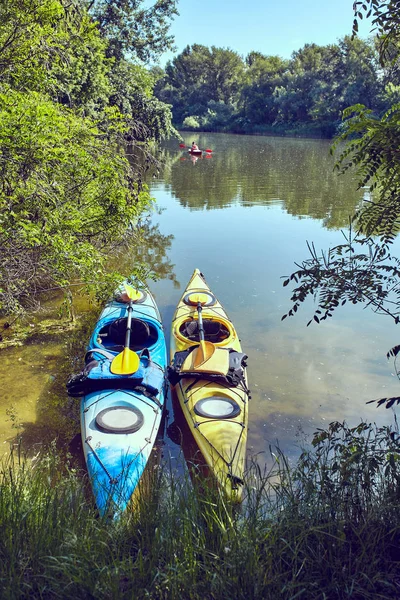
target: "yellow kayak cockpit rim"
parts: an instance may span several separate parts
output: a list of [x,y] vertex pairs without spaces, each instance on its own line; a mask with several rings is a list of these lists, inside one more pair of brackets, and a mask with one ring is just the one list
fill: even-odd
[[[206,314],[203,318],[204,337],[205,341],[211,342],[216,346],[227,346],[232,343],[236,338],[236,333],[231,323],[227,320],[220,317],[210,317]],[[183,345],[191,345],[199,343],[198,315],[188,316],[186,315],[176,320],[173,329],[173,334]]]

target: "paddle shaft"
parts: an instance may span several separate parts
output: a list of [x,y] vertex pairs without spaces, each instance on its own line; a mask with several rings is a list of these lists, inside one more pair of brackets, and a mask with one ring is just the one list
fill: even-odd
[[130,301],[127,310],[128,310],[127,325],[124,348],[129,348],[130,346],[131,328],[132,314],[133,310],[132,301]]
[[[204,150],[198,149],[197,152],[202,152],[211,153],[214,151],[211,149],[206,149]],[[179,144],[179,147],[182,148],[188,148],[186,149],[191,150],[191,147],[184,144]]]
[[199,342],[199,346],[194,357],[194,367],[196,368],[200,366],[206,362],[213,355],[215,351],[215,346],[210,342],[205,340],[204,329],[202,315],[202,305],[200,301],[197,303],[198,319]]
[[198,316],[198,323],[199,339],[200,343],[205,341],[204,329],[202,315],[202,307],[201,302],[198,302],[197,306]]

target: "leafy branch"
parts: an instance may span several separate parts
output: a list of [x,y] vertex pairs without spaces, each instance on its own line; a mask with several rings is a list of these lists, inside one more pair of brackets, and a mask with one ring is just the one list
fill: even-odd
[[380,63],[383,65],[389,62],[394,63],[398,57],[399,52],[400,32],[400,2],[397,0],[358,0],[353,3],[354,18],[352,32],[353,36],[357,35],[359,29],[358,24],[364,17],[368,19],[372,17],[372,31],[375,31],[379,42]]
[[[283,286],[287,286],[291,281],[298,284],[292,292],[291,299],[293,306],[281,319],[294,315],[300,306],[308,297],[312,297],[317,305],[312,318],[308,321],[307,326],[314,321],[318,323],[332,316],[334,311],[348,302],[354,304],[363,303],[371,307],[376,313],[390,315],[397,324],[400,320],[400,261],[389,253],[389,244],[380,244],[369,238],[354,236],[350,225],[349,235],[342,232],[346,242],[318,255],[313,243],[306,242],[311,256],[300,264],[294,263],[300,268],[288,277],[284,278]],[[357,247],[365,250],[356,252]]]

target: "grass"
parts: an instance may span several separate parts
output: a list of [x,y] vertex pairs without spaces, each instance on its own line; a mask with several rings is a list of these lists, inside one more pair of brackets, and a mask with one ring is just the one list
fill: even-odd
[[372,599],[400,597],[400,457],[397,436],[384,427],[380,429],[364,423],[355,428],[333,422],[328,429],[315,434],[311,450],[304,451],[295,465],[291,467],[280,450],[273,450],[268,471],[253,463],[247,473],[244,505],[239,511],[206,486],[193,486],[188,476],[178,475],[165,464],[148,472],[151,494],[142,494],[134,512],[125,514],[118,522],[98,518],[87,489],[86,477],[52,447],[32,466],[15,452],[0,467],[0,595],[2,599],[30,598],[139,599],[143,598],[188,600],[223,599]]

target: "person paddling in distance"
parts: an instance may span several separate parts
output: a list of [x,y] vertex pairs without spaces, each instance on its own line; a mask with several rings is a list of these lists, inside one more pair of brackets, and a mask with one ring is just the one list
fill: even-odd
[[199,151],[199,148],[195,142],[194,140],[192,143],[191,150],[194,151]]

